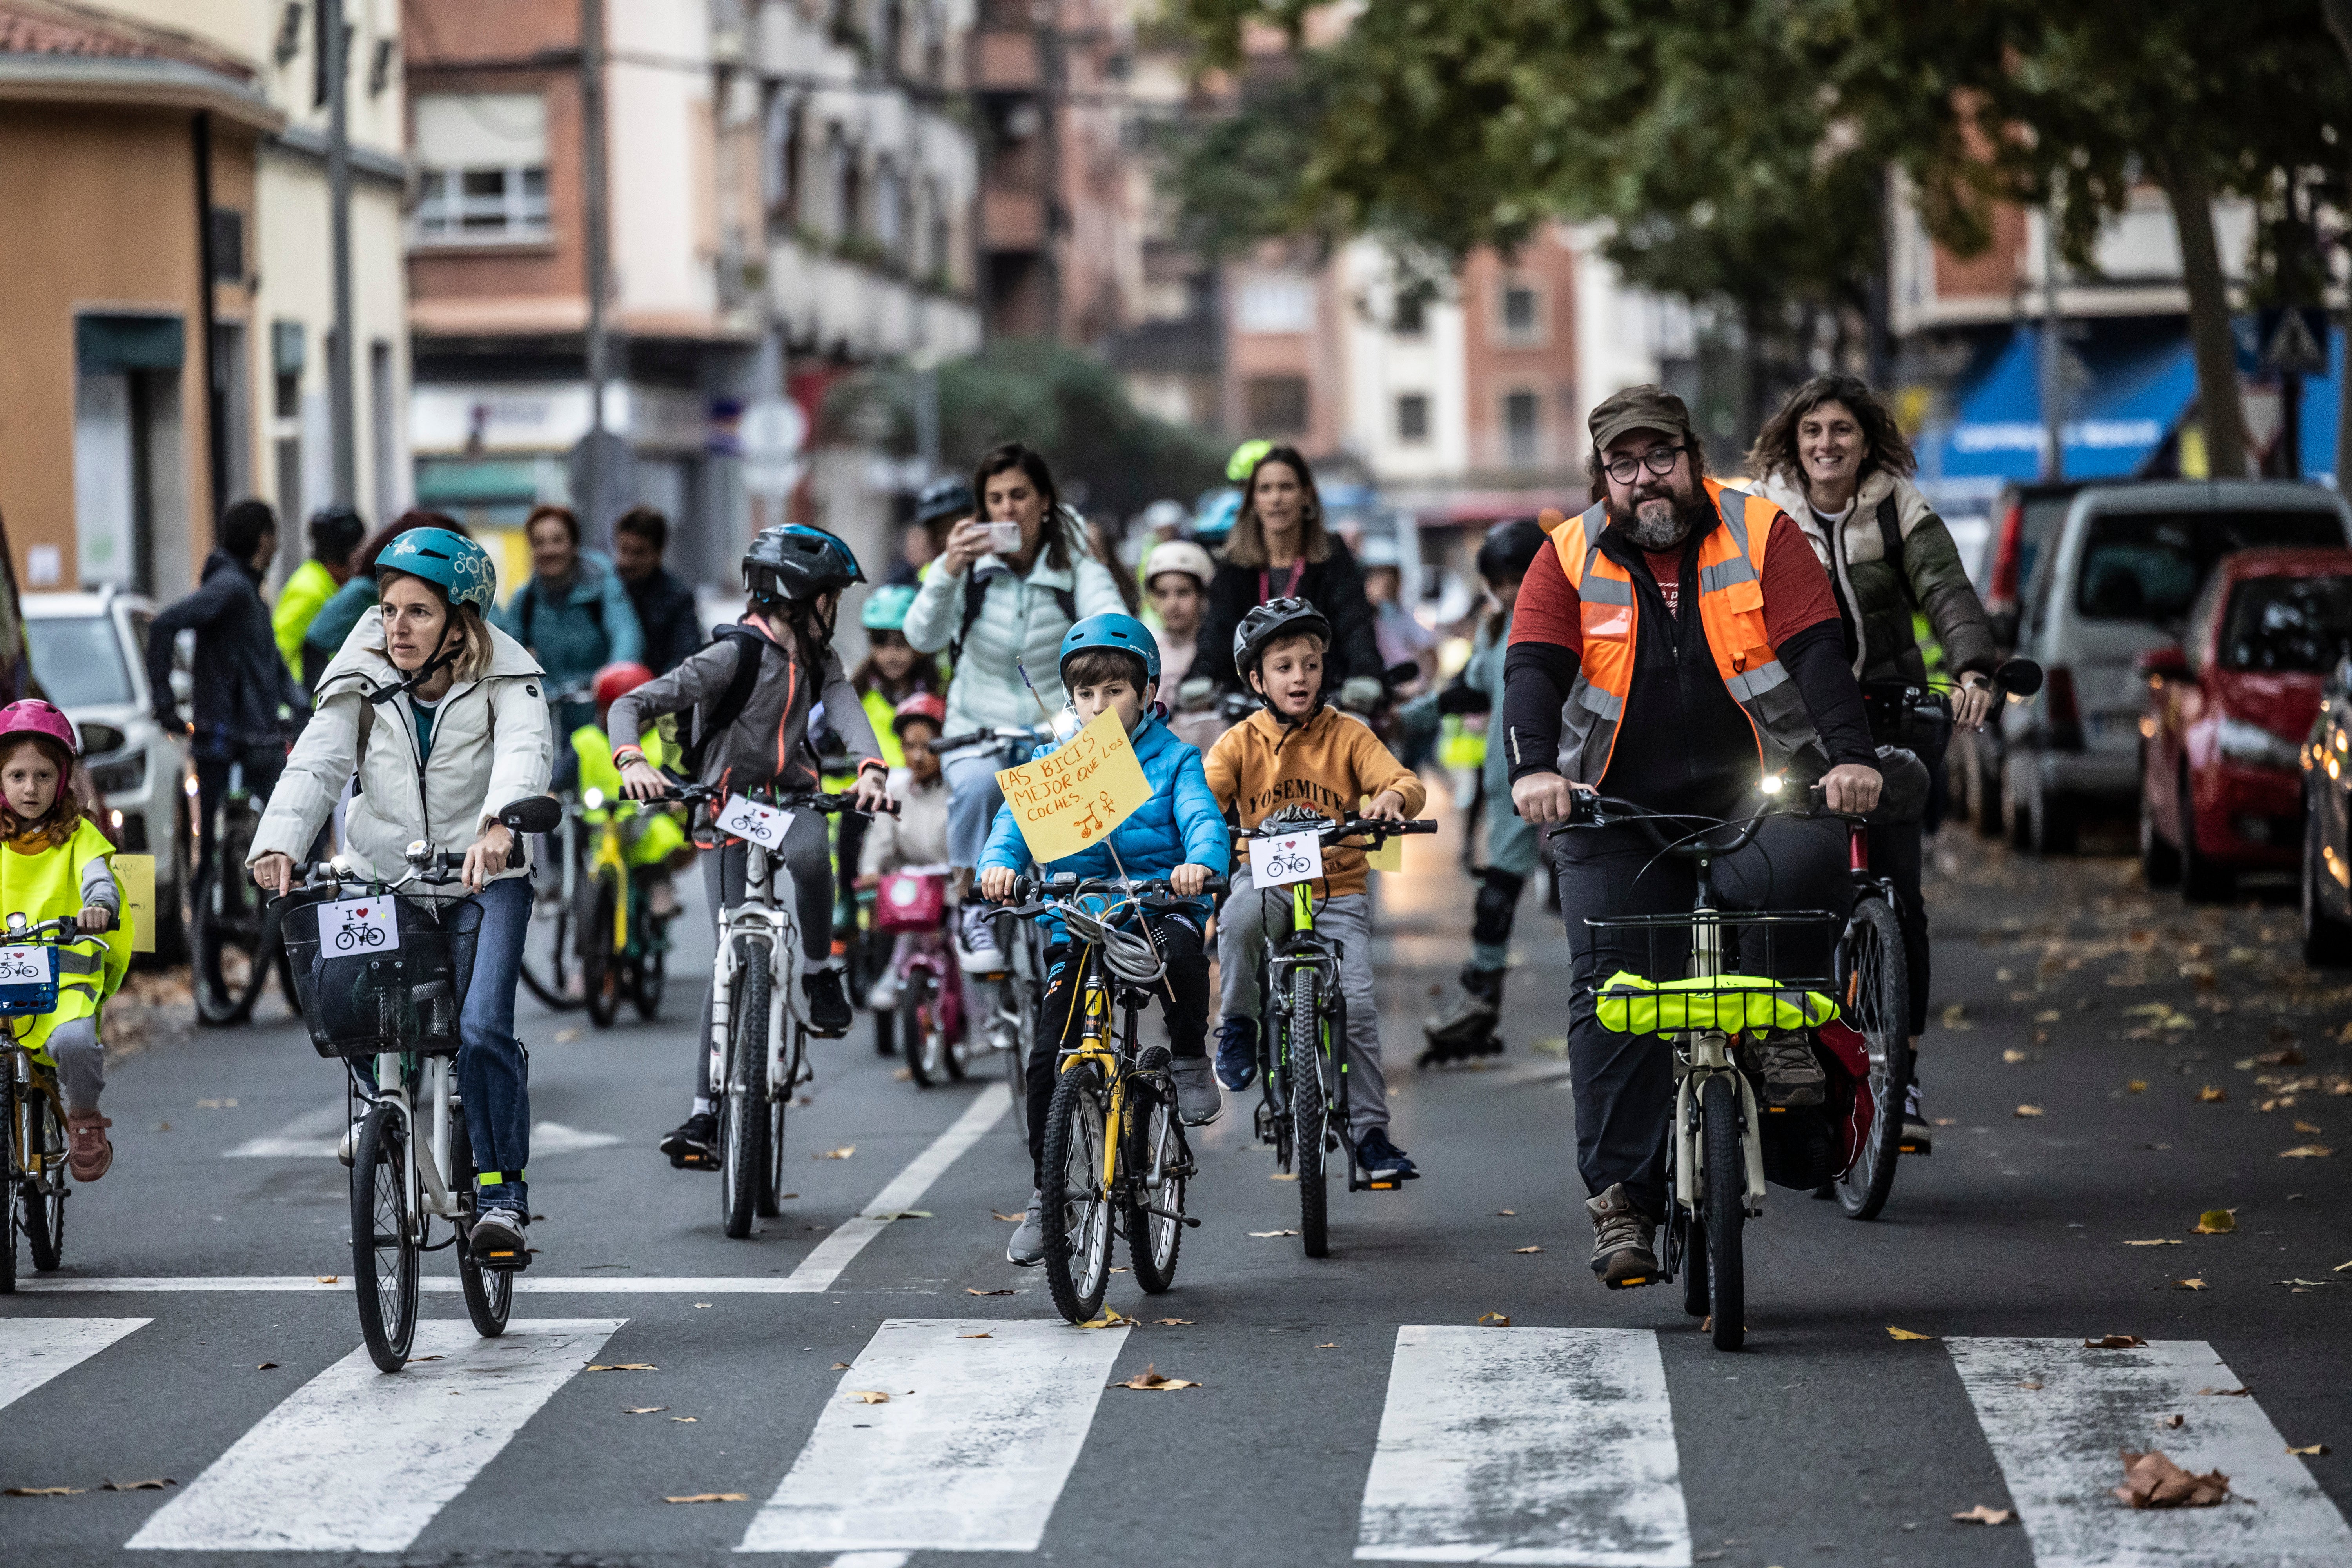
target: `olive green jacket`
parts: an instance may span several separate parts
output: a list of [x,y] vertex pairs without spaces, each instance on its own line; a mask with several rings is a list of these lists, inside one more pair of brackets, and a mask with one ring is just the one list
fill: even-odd
[[[1786,471],[1776,470],[1757,487],[1798,523],[1832,578],[1848,624],[1848,644],[1857,649],[1853,668],[1858,679],[1926,681],[1926,663],[1914,633],[1913,606],[1923,612],[1944,652],[1943,669],[1953,677],[1971,670],[1990,674],[1997,662],[1990,622],[1948,529],[1915,484],[1882,470],[1865,478],[1853,510],[1832,533],[1809,505],[1802,489]],[[1886,557],[1880,519],[1881,508],[1891,508],[1900,542],[1900,575]]]

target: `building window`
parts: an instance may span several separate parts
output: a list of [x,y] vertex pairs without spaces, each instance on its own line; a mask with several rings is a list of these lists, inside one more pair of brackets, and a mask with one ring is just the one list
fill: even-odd
[[1542,328],[1538,293],[1531,284],[1515,280],[1507,283],[1500,296],[1500,331],[1504,341],[1519,343],[1532,342],[1540,338]]
[[1240,331],[1251,333],[1304,333],[1312,329],[1315,301],[1313,280],[1299,274],[1263,274],[1246,278],[1238,290],[1235,324]]
[[910,259],[907,250],[911,239],[911,226],[907,210],[906,185],[895,163],[886,157],[880,163],[876,174],[873,205],[874,237],[886,260],[895,266],[907,266]]
[[1507,394],[1504,401],[1504,419],[1507,460],[1512,467],[1531,467],[1539,461],[1541,400],[1538,393],[1520,389]]
[[1426,309],[1428,297],[1424,289],[1408,288],[1399,291],[1395,296],[1392,318],[1392,330],[1397,335],[1414,336],[1423,333],[1426,328]]
[[424,244],[459,244],[541,239],[549,230],[547,147],[544,99],[536,93],[423,94],[415,100],[416,156],[421,173],[415,236]]
[[1430,401],[1426,393],[1406,393],[1399,395],[1396,400],[1396,434],[1399,440],[1405,443],[1425,442],[1429,437]]
[[804,119],[803,105],[794,97],[779,90],[769,100],[763,124],[763,194],[772,220],[788,226],[800,219],[801,167]]
[[1244,400],[1247,426],[1252,432],[1266,437],[1293,437],[1306,435],[1308,423],[1308,384],[1306,377],[1276,375],[1250,378],[1244,384]]

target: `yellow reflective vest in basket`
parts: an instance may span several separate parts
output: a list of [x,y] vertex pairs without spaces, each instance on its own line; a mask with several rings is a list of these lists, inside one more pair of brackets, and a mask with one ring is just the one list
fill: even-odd
[[[108,862],[110,876],[114,848],[96,825],[85,818],[63,847],[27,855],[11,846],[0,847],[0,916],[21,912],[30,924],[79,912],[83,872],[93,858]],[[49,1035],[62,1023],[97,1015],[103,1001],[120,987],[130,963],[131,933],[126,926],[96,935],[57,948],[59,986],[58,1007],[47,1015],[9,1021],[16,1037],[45,1066],[53,1066],[42,1049]]]
[[1820,1026],[1838,1017],[1840,1008],[1829,995],[1817,992],[1796,992],[1768,977],[1735,975],[1703,977],[1658,984],[1628,971],[1619,971],[1595,991],[1595,1012],[1602,1027],[1616,1033],[1651,1036],[1718,1028],[1726,1033],[1769,1028],[1790,1030]]

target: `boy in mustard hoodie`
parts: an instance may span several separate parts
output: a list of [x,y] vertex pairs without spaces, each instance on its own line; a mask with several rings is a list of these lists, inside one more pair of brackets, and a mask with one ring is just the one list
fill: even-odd
[[[1251,829],[1278,813],[1305,810],[1336,821],[1369,795],[1362,816],[1402,820],[1418,812],[1426,799],[1422,780],[1396,761],[1366,724],[1319,700],[1330,623],[1304,599],[1277,598],[1250,612],[1236,631],[1235,670],[1266,705],[1220,738],[1205,760],[1206,779],[1220,805]],[[1324,850],[1325,879],[1317,885],[1316,929],[1341,944],[1340,985],[1347,1009],[1346,1051],[1350,1128],[1360,1166],[1383,1187],[1418,1176],[1412,1162],[1391,1142],[1374,993],[1368,870],[1361,849],[1337,846]],[[1245,861],[1236,858],[1230,896],[1218,914],[1223,1016],[1216,1056],[1217,1076],[1230,1091],[1248,1089],[1259,1069],[1259,959],[1270,907],[1286,912],[1289,900],[1263,898],[1251,885]]]

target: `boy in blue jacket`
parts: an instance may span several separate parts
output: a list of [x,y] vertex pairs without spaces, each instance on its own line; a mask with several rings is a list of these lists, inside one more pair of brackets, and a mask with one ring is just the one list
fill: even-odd
[[[1069,871],[1084,878],[1168,879],[1175,893],[1190,898],[1230,867],[1231,834],[1208,784],[1199,750],[1175,737],[1156,700],[1160,659],[1155,639],[1140,620],[1111,612],[1081,619],[1066,636],[1058,654],[1062,685],[1081,724],[1116,710],[1153,795],[1100,843],[1042,868],[1045,876]],[[1166,961],[1163,1003],[1181,1116],[1190,1125],[1213,1121],[1223,1109],[1205,1047],[1210,968],[1202,937],[1212,906],[1205,900],[1181,909],[1152,911],[1139,919]],[[1058,921],[1048,922],[1047,981],[1026,1076],[1032,1164],[1041,1173],[1045,1131],[1065,1029],[1077,1026],[1071,946]],[[1001,902],[1034,864],[1011,807],[1000,807],[980,864],[980,889]],[[1043,1261],[1041,1173],[1021,1226],[1007,1249],[1008,1261],[1025,1268]]]

